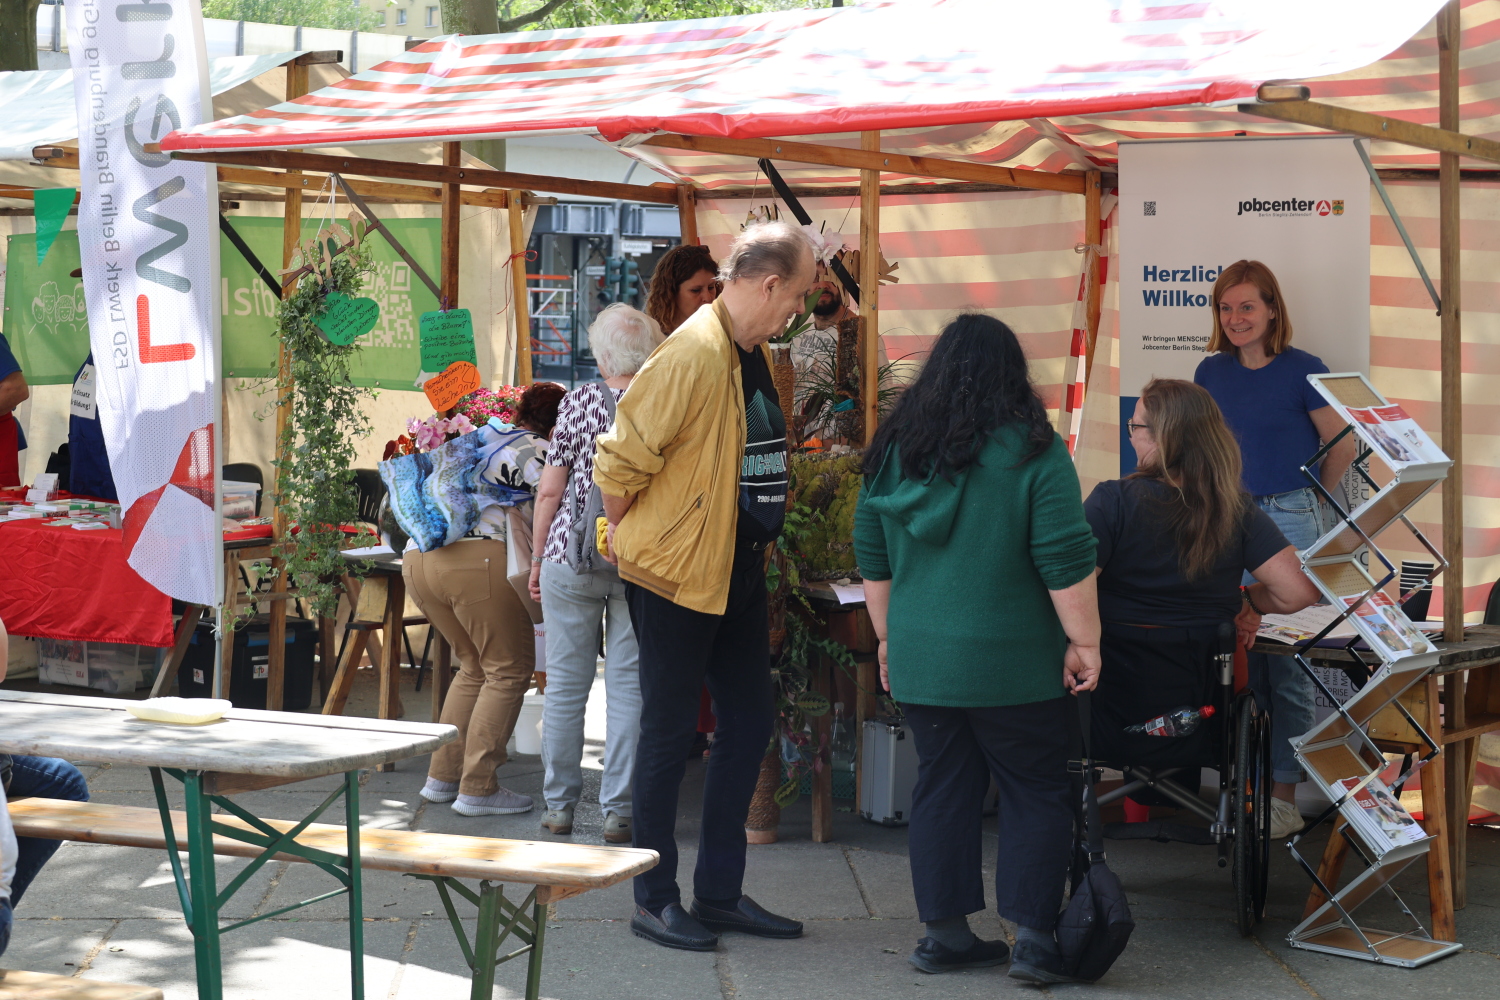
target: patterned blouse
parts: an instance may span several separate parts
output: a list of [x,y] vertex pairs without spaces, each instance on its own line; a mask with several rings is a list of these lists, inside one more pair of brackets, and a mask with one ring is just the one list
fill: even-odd
[[[572,510],[581,509],[593,484],[592,474],[596,438],[610,428],[611,424],[602,392],[607,388],[598,382],[589,382],[567,393],[559,405],[558,416],[546,458],[546,465],[570,469],[568,485],[551,524],[543,555],[546,560],[566,564],[567,539]],[[617,403],[626,390],[611,390]]]

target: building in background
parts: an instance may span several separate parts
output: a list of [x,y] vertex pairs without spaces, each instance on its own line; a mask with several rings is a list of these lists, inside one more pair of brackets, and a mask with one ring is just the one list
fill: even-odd
[[440,8],[436,0],[357,0],[359,6],[372,14],[371,24],[365,29],[372,32],[419,38],[430,38],[442,34]]

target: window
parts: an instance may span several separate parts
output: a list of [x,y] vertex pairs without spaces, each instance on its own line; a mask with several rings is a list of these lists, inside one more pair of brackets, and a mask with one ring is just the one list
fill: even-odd
[[405,25],[407,22],[407,13],[405,9],[396,11],[396,25]]
[[438,12],[439,8],[436,6],[428,6],[426,9],[426,27],[438,27]]
[[385,10],[375,11],[376,21],[377,25],[384,27],[386,24],[386,14]]

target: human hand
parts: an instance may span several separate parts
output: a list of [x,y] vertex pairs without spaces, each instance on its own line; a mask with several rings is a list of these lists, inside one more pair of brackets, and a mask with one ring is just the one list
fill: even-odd
[[540,604],[542,600],[540,586],[540,582],[541,562],[532,562],[531,564],[528,585],[528,591],[533,601]]
[[613,552],[613,541],[617,526],[615,522],[609,522],[606,529],[605,546],[605,550],[599,554],[611,565],[617,565],[617,558]]
[[1246,602],[1242,602],[1242,609],[1233,621],[1240,643],[1248,650],[1253,646],[1261,620],[1261,615]]
[[878,657],[880,683],[883,690],[890,691],[887,655],[887,640],[881,639],[878,644],[877,659]]
[[1086,646],[1070,643],[1065,652],[1063,667],[1063,678],[1066,690],[1076,695],[1079,691],[1090,691],[1096,688],[1102,664],[1099,646]]

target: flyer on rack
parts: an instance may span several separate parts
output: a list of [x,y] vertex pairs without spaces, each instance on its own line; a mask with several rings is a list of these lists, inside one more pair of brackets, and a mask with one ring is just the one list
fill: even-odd
[[[1426,833],[1379,778],[1374,778],[1364,788],[1354,793],[1350,800],[1360,808],[1347,815],[1369,845],[1382,855],[1391,850],[1419,843],[1428,837]],[[1364,779],[1351,777],[1335,782],[1337,787],[1348,793]]]
[[1362,408],[1349,408],[1346,412],[1370,443],[1382,452],[1388,461],[1397,466],[1434,464],[1447,461],[1447,457],[1422,428],[1398,404]]
[[[1431,652],[1436,649],[1423,633],[1411,622],[1402,609],[1381,592],[1377,592],[1356,607],[1354,617],[1366,627],[1365,637],[1376,651],[1386,650],[1390,659]],[[1340,599],[1349,607],[1361,601],[1360,596],[1345,596]]]

